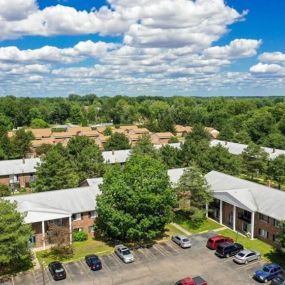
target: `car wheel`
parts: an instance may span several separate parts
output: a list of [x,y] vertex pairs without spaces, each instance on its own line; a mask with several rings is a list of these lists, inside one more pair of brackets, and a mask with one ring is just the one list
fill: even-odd
[[264,282],[267,283],[269,281],[266,279],[264,279]]
[[226,258],[229,258],[230,256],[230,254],[226,254]]
[[248,260],[245,260],[245,264],[248,264]]

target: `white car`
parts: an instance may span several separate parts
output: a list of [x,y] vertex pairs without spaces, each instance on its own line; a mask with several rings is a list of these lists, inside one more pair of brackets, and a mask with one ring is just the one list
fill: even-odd
[[257,251],[247,250],[243,250],[241,251],[235,255],[233,260],[237,263],[240,264],[246,264],[252,261],[259,260],[261,258],[261,254]]
[[172,237],[172,241],[176,243],[178,245],[183,248],[190,248],[192,245],[190,239],[188,237],[179,235],[173,235]]
[[115,246],[115,252],[119,258],[123,260],[124,263],[130,263],[135,261],[133,260],[135,260],[133,255],[130,250],[130,249],[123,245],[119,245]]

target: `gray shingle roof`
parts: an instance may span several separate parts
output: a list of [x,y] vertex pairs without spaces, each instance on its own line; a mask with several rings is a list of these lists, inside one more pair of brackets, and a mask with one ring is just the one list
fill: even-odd
[[95,185],[86,187],[76,188],[62,190],[50,191],[45,192],[11,196],[4,198],[12,202],[17,202],[17,210],[22,213],[27,213],[25,220],[26,223],[33,223],[45,220],[51,220],[70,216],[71,214],[91,211],[95,210],[96,204],[96,197],[100,192],[99,187]]
[[29,158],[31,159],[26,159],[8,160],[0,161],[0,176],[5,176],[15,174],[22,174],[35,173],[35,168],[40,161],[40,159],[38,158]]

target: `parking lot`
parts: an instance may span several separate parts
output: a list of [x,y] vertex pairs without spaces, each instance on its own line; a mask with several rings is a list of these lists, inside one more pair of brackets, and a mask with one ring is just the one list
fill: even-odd
[[80,261],[69,263],[64,265],[67,273],[67,279],[62,281],[53,281],[47,269],[45,271],[43,275],[41,271],[36,271],[29,273],[16,276],[13,281],[4,283],[6,285],[10,285],[14,283],[16,285],[50,285],[54,284],[71,285],[124,285],[128,284],[137,285],[144,285],[148,284],[157,285],[170,285],[187,276],[193,276],[200,275],[211,284],[237,285],[258,284],[252,278],[254,271],[262,266],[262,262],[258,261],[245,265],[238,265],[233,262],[232,258],[225,259],[221,259],[215,256],[214,251],[209,250],[205,246],[208,235],[191,236],[192,248],[188,249],[182,249],[171,241],[157,244],[150,248],[134,250],[135,262],[131,264],[125,264],[114,254],[102,256],[103,270],[94,272],[90,271],[84,261]]

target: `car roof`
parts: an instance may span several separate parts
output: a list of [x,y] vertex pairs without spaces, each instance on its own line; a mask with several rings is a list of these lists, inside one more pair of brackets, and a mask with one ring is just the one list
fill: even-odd
[[114,246],[117,248],[124,249],[129,249],[129,248],[121,244],[119,245]]
[[189,277],[187,277],[179,281],[181,285],[186,285],[193,284],[193,279]]
[[216,240],[223,238],[227,238],[221,235],[217,235],[212,237],[209,239]]
[[222,247],[226,247],[231,246],[234,244],[227,242],[225,242],[220,245],[218,246]]
[[173,235],[180,238],[181,239],[190,239],[186,236],[182,235]]
[[59,267],[63,268],[61,267],[63,267],[61,263],[57,261],[53,261],[55,262],[51,262],[50,265],[58,268]]

